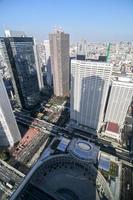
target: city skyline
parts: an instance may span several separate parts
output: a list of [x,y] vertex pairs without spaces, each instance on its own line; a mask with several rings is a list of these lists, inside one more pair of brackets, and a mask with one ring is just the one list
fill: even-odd
[[0,15],[0,200],[42,200],[46,199],[53,200],[89,200],[133,200],[133,28],[132,24],[133,14],[133,0],[113,0],[109,1],[105,0],[75,0],[71,1],[51,0],[47,1],[41,0],[16,1],[0,0],[0,6],[1,10]]
[[0,33],[2,37],[5,29],[19,30],[23,30],[29,34],[27,35],[33,35],[39,41],[46,39],[48,39],[48,35],[52,30],[54,26],[61,27],[67,32],[71,34],[71,42],[77,41],[83,38],[91,42],[95,41],[99,42],[108,41],[133,41],[133,29],[131,25],[132,23],[133,15],[132,11],[133,3],[131,0],[125,1],[112,1],[108,2],[104,0],[100,1],[96,0],[91,2],[86,0],[81,2],[81,0],[70,2],[70,4],[67,2],[61,2],[58,0],[54,1],[52,0],[43,2],[45,1],[40,0],[36,3],[34,0],[18,2],[15,0],[11,2],[6,0],[2,0],[0,3],[1,8],[0,21]]

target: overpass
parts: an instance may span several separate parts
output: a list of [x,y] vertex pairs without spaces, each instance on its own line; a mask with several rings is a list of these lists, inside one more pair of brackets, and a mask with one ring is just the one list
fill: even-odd
[[100,138],[93,139],[91,134],[84,133],[70,132],[64,128],[58,126],[40,119],[31,117],[24,114],[20,112],[15,112],[15,115],[17,122],[33,127],[48,135],[54,136],[61,135],[65,137],[68,137],[73,138],[73,136],[76,137],[78,137],[82,139],[89,140],[94,143],[98,146],[100,146],[100,150],[104,152],[115,156],[122,160],[123,163],[131,167],[133,167],[133,166],[130,162],[131,158],[130,157],[129,151],[119,147],[114,147],[104,139]]

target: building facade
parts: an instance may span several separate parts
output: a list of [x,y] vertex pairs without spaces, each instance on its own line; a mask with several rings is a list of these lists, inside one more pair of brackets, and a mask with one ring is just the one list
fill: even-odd
[[52,87],[53,81],[53,74],[51,66],[51,60],[50,51],[50,47],[49,40],[44,40],[45,55],[45,65],[46,75],[47,85],[50,87]]
[[21,139],[21,136],[18,128],[17,125],[12,109],[10,103],[4,83],[1,77],[0,78],[0,147],[3,147],[12,146],[16,143]]
[[106,63],[92,62],[76,60],[71,60],[71,96],[70,105],[71,103],[70,110],[70,118],[80,125],[86,126],[92,129],[99,130],[103,121],[106,103],[109,87],[112,69],[110,65]]
[[54,94],[56,96],[68,96],[69,94],[69,34],[64,33],[63,31],[57,30],[55,33],[49,34],[50,48],[51,60],[51,64],[53,76]]
[[37,72],[39,87],[40,91],[44,91],[44,87],[43,74],[43,68],[44,64],[43,61],[42,56],[41,52],[42,54],[41,50],[44,51],[41,49],[41,45],[37,45],[35,42],[35,39],[34,41],[34,45],[35,43],[34,47],[35,59]]
[[40,98],[40,93],[38,81],[38,77],[37,70],[35,54],[34,49],[34,41],[32,37],[8,37],[4,38],[1,38],[1,42],[2,44],[5,57],[11,76],[16,98],[19,105],[19,106],[27,109],[31,109],[33,107],[39,102]]
[[107,123],[109,123],[109,122],[117,124],[119,127],[123,127],[124,123],[127,113],[129,107],[132,101],[133,93],[133,82],[128,82],[123,80],[125,79],[121,79],[117,81],[112,81],[111,91],[110,92],[109,99],[106,112],[105,119],[104,121]]
[[44,46],[45,52],[45,65],[46,65],[49,59],[50,55],[50,47],[49,40],[44,40],[44,44],[43,42]]

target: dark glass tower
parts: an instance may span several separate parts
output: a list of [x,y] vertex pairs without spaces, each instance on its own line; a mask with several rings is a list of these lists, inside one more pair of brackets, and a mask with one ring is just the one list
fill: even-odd
[[34,49],[34,41],[32,37],[8,37],[4,38],[4,43],[7,54],[5,56],[11,75],[13,85],[15,93],[19,106],[23,108],[30,109],[34,107],[39,101],[40,97],[39,87],[37,74],[35,58]]

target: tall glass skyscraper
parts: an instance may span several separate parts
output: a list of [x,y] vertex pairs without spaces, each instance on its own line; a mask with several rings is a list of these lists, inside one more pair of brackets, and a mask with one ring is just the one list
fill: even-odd
[[39,102],[40,96],[39,86],[38,82],[37,69],[35,56],[34,45],[34,41],[32,37],[5,37],[7,38],[2,38],[0,39],[2,44],[5,57],[7,63],[10,71],[13,85],[17,101],[18,101],[19,106],[27,109],[31,109],[33,107]]

